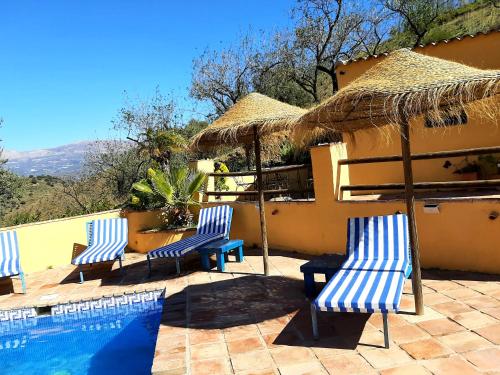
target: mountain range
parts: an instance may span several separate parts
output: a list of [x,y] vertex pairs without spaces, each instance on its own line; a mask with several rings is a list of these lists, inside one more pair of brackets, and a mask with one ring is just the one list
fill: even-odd
[[26,151],[20,151],[4,150],[3,157],[7,159],[6,167],[13,172],[17,174],[26,176],[31,175],[40,175],[69,176],[77,174],[81,171],[85,154],[96,141],[83,141],[51,148]]

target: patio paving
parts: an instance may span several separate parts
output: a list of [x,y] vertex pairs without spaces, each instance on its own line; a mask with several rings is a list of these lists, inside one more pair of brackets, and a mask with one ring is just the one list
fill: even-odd
[[84,273],[87,280],[83,285],[78,284],[78,273],[73,265],[27,275],[27,295],[12,293],[12,289],[20,291],[20,280],[1,279],[0,284],[0,310],[23,306],[41,306],[128,292],[166,288],[165,305],[157,342],[153,370],[155,374],[414,374],[500,374],[500,276],[463,272],[423,270],[425,316],[415,316],[410,281],[406,282],[400,313],[390,315],[391,349],[383,349],[382,319],[380,314],[319,314],[320,340],[315,342],[312,337],[308,302],[303,295],[302,275],[298,268],[310,258],[298,254],[272,251],[270,256],[271,276],[262,277],[262,259],[257,252],[246,249],[244,263],[228,262],[225,273],[202,271],[196,256],[183,265],[184,274],[176,278],[174,263],[162,260],[154,261],[152,278],[147,278],[147,266],[144,255],[128,254],[124,264],[126,272],[122,275],[115,264],[111,272],[108,265],[99,265]]

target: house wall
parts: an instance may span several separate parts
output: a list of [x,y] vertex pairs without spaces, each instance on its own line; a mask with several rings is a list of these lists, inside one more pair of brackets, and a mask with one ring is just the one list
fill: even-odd
[[[500,130],[498,126],[498,119],[489,119],[482,116],[479,108],[471,106],[468,123],[464,125],[451,126],[445,129],[433,129],[425,128],[423,118],[417,118],[411,122],[411,143],[412,153],[418,153],[500,145]],[[500,69],[500,32],[492,32],[488,34],[445,42],[414,49],[415,52],[446,59],[483,69]],[[400,139],[399,134],[394,131],[388,134],[382,133],[377,129],[355,131],[353,137],[345,137],[347,153],[349,158],[358,158],[378,156],[401,155]],[[354,164],[349,167],[350,180],[352,184],[370,184],[396,182],[403,182],[401,163]],[[456,169],[464,166],[464,157],[456,158],[414,161],[414,181],[439,181],[462,180],[461,176],[453,173]],[[340,87],[344,87],[375,64],[384,60],[384,56],[377,58],[370,58],[339,66],[337,75]],[[443,167],[445,160],[449,160],[454,166],[447,169]],[[474,160],[475,156],[468,159]]]
[[[311,202],[267,202],[265,206],[269,248],[279,249],[317,255],[325,253],[345,253],[347,218],[352,217],[392,214],[398,211],[406,212],[405,202],[401,200],[392,202],[376,202],[337,201],[336,197],[339,185],[348,182],[346,177],[338,174],[337,159],[345,157],[345,146],[328,145],[315,147],[311,149],[316,200]],[[427,214],[423,212],[424,201],[416,201],[416,216],[420,243],[421,263],[423,267],[433,267],[445,269],[477,271],[500,274],[500,218],[490,221],[489,214],[494,211],[500,212],[500,201],[466,200],[462,201],[441,201],[439,214]],[[228,202],[234,209],[231,238],[242,238],[247,246],[261,245],[258,207],[256,203],[244,202]]]
[[21,268],[26,273],[45,270],[49,267],[54,267],[71,264],[74,243],[87,245],[86,223],[95,219],[114,218],[120,217],[120,210],[114,210],[93,214],[34,223],[5,228],[0,228],[0,232],[8,230],[15,230],[17,234],[20,251]]

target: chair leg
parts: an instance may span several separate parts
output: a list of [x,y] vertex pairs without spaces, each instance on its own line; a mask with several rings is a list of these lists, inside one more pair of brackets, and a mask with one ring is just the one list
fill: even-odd
[[81,265],[78,266],[80,277],[80,284],[83,284],[84,283],[84,279],[82,267]]
[[225,270],[225,254],[224,254],[219,251],[217,251],[216,256],[217,263],[217,267],[219,272],[224,272]]
[[152,272],[151,261],[150,255],[148,253],[147,257],[148,267],[148,277],[151,277]]
[[243,246],[240,246],[236,252],[236,261],[239,262],[243,262],[244,259]]
[[176,259],[176,267],[177,275],[180,275],[181,271],[180,266],[180,258],[178,257],[174,258]]
[[390,348],[389,347],[389,330],[388,321],[388,317],[387,313],[383,313],[383,317],[384,335],[384,344],[386,349]]
[[122,259],[120,256],[118,259],[119,262],[120,272],[122,274],[124,273],[124,269],[122,267]]
[[310,307],[311,311],[312,326],[313,336],[314,340],[319,340],[319,335],[317,317],[317,312],[314,303],[311,303]]
[[22,271],[19,275],[20,275],[21,282],[22,284],[22,290],[23,294],[26,294],[26,284],[24,274]]

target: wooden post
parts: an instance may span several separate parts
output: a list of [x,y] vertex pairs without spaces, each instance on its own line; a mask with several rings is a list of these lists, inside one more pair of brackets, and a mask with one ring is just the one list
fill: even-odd
[[412,286],[415,302],[415,306],[417,315],[423,315],[424,311],[419,253],[419,245],[416,221],[415,216],[415,204],[411,156],[409,126],[408,121],[404,116],[400,125],[401,127],[401,144],[405,183],[405,194],[409,228],[409,239],[412,261]]
[[260,222],[261,230],[262,246],[264,269],[264,273],[267,277],[269,275],[268,252],[267,231],[265,215],[264,190],[263,192],[262,166],[261,161],[261,149],[260,140],[257,127],[254,125],[254,143],[255,157],[257,180],[257,186],[259,201],[259,206]]

